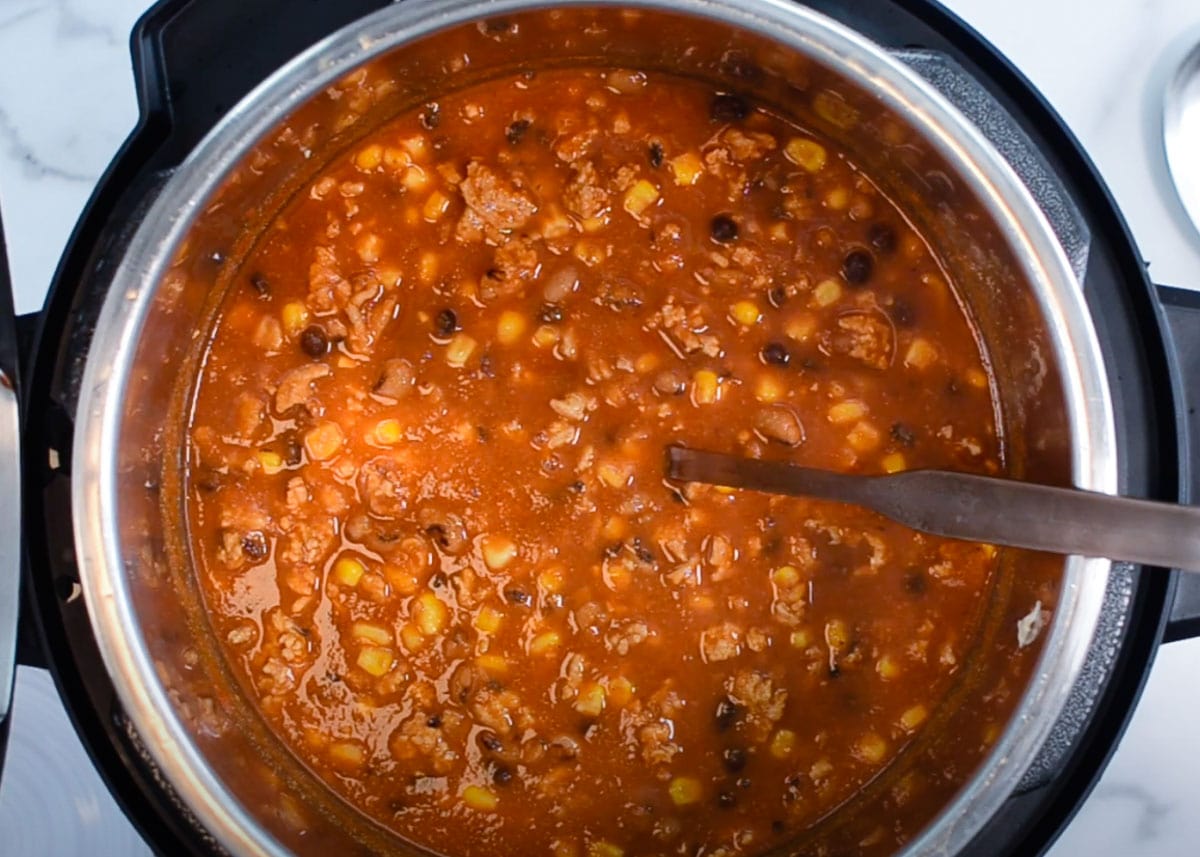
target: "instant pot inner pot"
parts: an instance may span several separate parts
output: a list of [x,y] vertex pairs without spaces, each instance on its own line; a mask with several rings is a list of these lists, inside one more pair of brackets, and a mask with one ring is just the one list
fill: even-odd
[[[203,145],[165,188],[159,204],[174,204],[170,234],[157,243],[135,241],[125,274],[142,278],[144,317],[120,343],[129,366],[114,455],[115,520],[130,624],[121,657],[147,676],[142,689],[121,694],[147,746],[182,799],[225,846],[235,851],[282,847],[296,853],[354,853],[406,849],[392,834],[374,825],[326,789],[267,729],[227,669],[211,633],[184,542],[185,427],[197,371],[214,313],[242,260],[281,207],[334,156],[399,111],[435,100],[443,93],[509,73],[573,65],[635,68],[691,76],[710,81],[715,91],[743,93],[839,143],[931,241],[974,320],[994,376],[1009,473],[1067,484],[1071,476],[1071,429],[1052,332],[1004,233],[909,118],[884,108],[875,87],[885,85],[864,74],[861,82],[832,70],[837,54],[811,36],[803,51],[726,24],[652,10],[585,9],[517,13],[444,29],[374,58],[372,44],[364,39],[325,47],[334,53],[324,62],[305,60],[291,75],[297,81],[289,99],[270,104],[255,96],[214,132],[224,146]],[[983,626],[957,688],[932,715],[929,726],[892,768],[796,843],[805,853],[892,851],[893,833],[912,839],[930,820],[926,806],[946,804],[973,772],[949,757],[984,759],[1027,687],[1047,632],[1031,645],[1018,646],[1016,622],[1039,603],[1054,616],[1064,567],[1062,561],[1005,550]],[[309,98],[299,72],[337,70],[338,80]],[[247,111],[277,111],[267,135],[245,133]]]

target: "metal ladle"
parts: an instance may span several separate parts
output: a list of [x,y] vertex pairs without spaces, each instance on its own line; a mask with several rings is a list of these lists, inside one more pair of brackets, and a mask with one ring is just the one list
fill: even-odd
[[1200,44],[1196,44],[1184,58],[1165,89],[1163,108],[1163,131],[1167,165],[1179,197],[1195,228],[1200,234]]
[[779,494],[820,498],[866,507],[919,531],[951,537],[1059,553],[1101,557],[1200,572],[1200,508],[1114,496],[1086,491],[948,471],[917,470],[882,476],[861,476],[675,446],[667,447],[667,474],[669,478]]

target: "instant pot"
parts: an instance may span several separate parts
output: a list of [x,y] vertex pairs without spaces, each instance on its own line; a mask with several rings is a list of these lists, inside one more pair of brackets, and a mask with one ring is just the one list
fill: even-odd
[[[205,742],[223,729],[174,676],[171,658],[190,649],[189,629],[180,623],[138,624],[143,645],[114,642],[113,626],[132,617],[137,599],[171,601],[174,591],[153,581],[131,546],[155,555],[167,550],[148,519],[129,515],[124,483],[155,493],[163,448],[143,437],[143,460],[100,442],[105,433],[151,431],[163,410],[153,375],[129,356],[159,353],[167,366],[177,342],[153,339],[182,318],[177,305],[157,309],[137,284],[178,262],[171,241],[204,216],[214,188],[263,132],[333,78],[395,43],[405,30],[442,15],[519,16],[554,4],[505,0],[493,3],[341,2],[163,0],[141,19],[131,39],[142,119],[98,185],[63,255],[42,313],[13,319],[7,274],[0,272],[0,531],[22,533],[22,542],[0,544],[0,664],[11,667],[14,646],[22,661],[49,667],[82,741],[120,805],[156,851],[169,854],[264,853],[337,844],[337,810],[328,831],[295,837],[304,802],[260,775],[233,800],[221,784],[238,778],[243,756],[204,759]],[[786,4],[649,0],[629,5],[692,14],[714,26],[737,23],[837,43],[830,55],[891,106],[915,104],[932,112],[908,117],[916,127],[949,128],[939,156],[953,164],[985,165],[975,197],[996,193],[990,223],[1012,223],[1015,260],[1059,286],[1059,303],[1040,305],[1046,329],[1029,333],[1028,306],[995,310],[1055,353],[1065,390],[1062,423],[1076,432],[1071,474],[1079,484],[1135,496],[1188,503],[1199,477],[1188,467],[1200,433],[1194,414],[1200,388],[1200,295],[1151,284],[1119,211],[1075,139],[1030,85],[979,36],[938,5],[920,0]],[[1200,633],[1200,577],[1077,558],[1069,562],[1061,604],[1078,612],[1075,635],[1060,621],[1029,684],[1042,695],[1018,707],[1005,737],[951,806],[958,816],[937,819],[935,834],[914,837],[911,853],[1026,855],[1044,852],[1089,793],[1125,728],[1160,643]],[[225,258],[215,250],[201,261],[212,266],[214,283]],[[156,674],[164,685],[131,683],[130,676]],[[7,711],[10,675],[0,685],[0,711]],[[388,841],[365,835],[359,847],[386,847]],[[314,50],[271,77],[284,64],[314,44]],[[244,809],[258,800],[271,818]],[[1029,478],[1059,478],[1030,466]],[[942,107],[953,121],[937,125]]]

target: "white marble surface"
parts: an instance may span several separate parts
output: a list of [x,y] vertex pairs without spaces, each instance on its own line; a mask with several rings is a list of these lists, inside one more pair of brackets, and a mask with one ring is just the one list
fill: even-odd
[[[1003,49],[1059,110],[1106,176],[1157,281],[1200,289],[1200,238],[1189,229],[1167,183],[1158,134],[1161,87],[1175,60],[1200,37],[1200,2],[1189,0],[951,0],[948,5]],[[0,195],[19,312],[36,310],[70,231],[95,182],[135,121],[136,109],[127,48],[128,33],[146,0],[0,0]],[[1052,852],[1055,857],[1192,857],[1200,852],[1200,720],[1200,641],[1172,644],[1161,651],[1133,723],[1102,781]],[[12,857],[62,857],[139,854],[146,851],[89,768],[44,673],[23,669],[19,679],[14,727],[0,793],[0,851]]]

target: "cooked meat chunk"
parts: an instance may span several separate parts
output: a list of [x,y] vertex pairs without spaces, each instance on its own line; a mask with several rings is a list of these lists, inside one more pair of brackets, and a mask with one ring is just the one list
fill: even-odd
[[306,405],[312,395],[315,382],[330,375],[332,370],[324,363],[306,363],[290,370],[281,377],[275,396],[275,410],[281,415],[285,415],[294,408],[301,405]]

